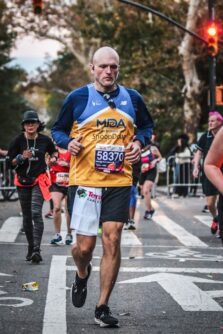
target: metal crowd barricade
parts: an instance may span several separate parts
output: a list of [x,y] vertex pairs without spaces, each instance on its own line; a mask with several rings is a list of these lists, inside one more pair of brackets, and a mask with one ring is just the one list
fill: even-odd
[[15,173],[13,169],[11,169],[10,165],[7,158],[0,158],[0,193],[2,196],[4,201],[5,200],[15,200],[18,198],[13,195],[16,193],[16,188],[14,185],[14,173]]
[[180,163],[182,164],[176,163],[176,157],[174,156],[170,156],[167,160],[166,182],[167,188],[167,192],[168,196],[174,194],[177,187],[181,187],[183,186],[188,187],[188,195],[196,196],[198,194],[202,195],[201,173],[199,173],[198,178],[194,179],[192,172],[193,168],[193,164],[192,163],[193,157],[190,157],[180,158],[181,160],[185,160],[185,162],[188,162],[188,159],[190,159],[190,163]]

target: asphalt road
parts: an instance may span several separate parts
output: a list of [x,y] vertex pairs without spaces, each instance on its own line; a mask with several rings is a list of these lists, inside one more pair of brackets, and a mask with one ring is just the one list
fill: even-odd
[[[43,262],[38,266],[25,262],[26,248],[25,236],[18,233],[22,220],[19,216],[19,202],[0,202],[0,334],[15,334],[25,333],[42,334],[111,333],[133,334],[137,333],[162,334],[212,334],[223,333],[223,248],[220,240],[210,234],[210,215],[201,213],[204,203],[204,198],[171,199],[159,193],[153,204],[156,210],[153,221],[147,221],[143,220],[144,205],[143,200],[139,199],[136,215],[136,232],[123,231],[122,246],[122,260],[121,269],[110,302],[111,311],[120,319],[120,328],[114,329],[101,329],[94,322],[94,310],[99,293],[99,272],[100,258],[102,251],[100,237],[98,240],[93,259],[93,271],[88,283],[88,298],[83,308],[75,310],[70,301],[70,287],[74,277],[74,265],[70,254],[71,246],[62,245],[54,247],[49,244],[53,234],[52,220],[45,218],[45,228],[42,247]],[[22,284],[36,280],[39,284],[39,290],[30,292],[22,290]],[[44,207],[44,213],[48,208],[48,203]]]

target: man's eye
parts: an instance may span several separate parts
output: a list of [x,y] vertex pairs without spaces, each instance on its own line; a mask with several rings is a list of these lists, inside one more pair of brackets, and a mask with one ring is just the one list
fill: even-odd
[[116,65],[111,65],[110,68],[114,70],[118,68],[118,66]]
[[115,70],[118,68],[118,65],[114,64],[113,65],[109,65],[103,64],[105,65],[100,65],[98,66],[102,69],[106,69],[104,68],[110,67],[110,69]]

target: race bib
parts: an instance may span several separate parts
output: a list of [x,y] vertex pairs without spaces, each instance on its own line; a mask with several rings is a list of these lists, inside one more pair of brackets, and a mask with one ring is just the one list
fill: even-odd
[[56,174],[56,183],[60,186],[68,186],[69,182],[69,173],[61,172],[57,173]]
[[124,146],[118,145],[97,144],[95,150],[95,168],[96,170],[108,173],[119,173],[123,172],[124,156],[125,156],[124,151]]

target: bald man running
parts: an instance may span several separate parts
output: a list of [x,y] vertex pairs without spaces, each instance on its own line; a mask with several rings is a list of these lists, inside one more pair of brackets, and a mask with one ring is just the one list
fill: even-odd
[[[91,273],[91,261],[96,242],[98,227],[99,223],[102,224],[102,240],[103,252],[100,267],[100,294],[95,310],[95,322],[102,327],[111,327],[118,326],[118,319],[113,316],[108,305],[109,298],[116,281],[120,266],[121,258],[120,242],[123,225],[128,219],[128,215],[132,177],[132,164],[139,161],[141,148],[145,146],[149,141],[152,133],[153,121],[141,96],[137,91],[117,84],[117,80],[119,72],[119,55],[113,48],[105,46],[99,49],[94,54],[90,68],[94,82],[71,92],[67,97],[52,130],[52,135],[58,146],[68,148],[72,156],[70,165],[69,188],[70,205],[72,213],[71,226],[76,232],[76,243],[71,250],[77,269],[71,291],[72,302],[75,307],[83,307],[87,294],[87,282]],[[134,137],[134,126],[137,126],[137,133]]]

